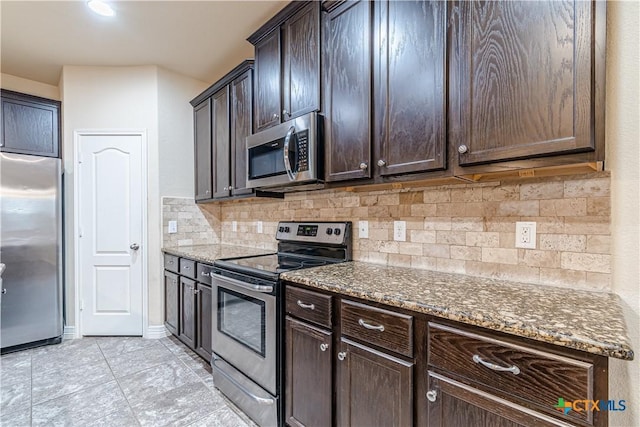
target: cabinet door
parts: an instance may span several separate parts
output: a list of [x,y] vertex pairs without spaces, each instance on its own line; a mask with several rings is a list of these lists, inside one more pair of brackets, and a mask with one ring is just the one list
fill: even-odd
[[195,286],[195,281],[184,277],[180,276],[180,300],[179,323],[179,333],[178,337],[188,346],[195,349],[196,334],[196,323]]
[[286,321],[286,334],[285,338],[286,346],[286,406],[285,411],[286,423],[291,426],[323,427],[332,425],[332,350],[331,346],[332,338],[332,333],[295,320],[287,316]]
[[8,91],[2,91],[2,115],[0,127],[0,150],[15,153],[55,157],[59,156],[60,129],[59,124],[59,102]]
[[255,121],[254,128],[255,132],[265,129],[276,124],[280,123],[281,102],[280,98],[281,94],[281,70],[280,47],[280,31],[278,27],[255,45],[255,86],[256,90],[255,97]]
[[446,28],[446,2],[436,1],[385,1],[376,3],[376,23],[374,31],[375,56],[374,61],[375,134],[374,138],[376,151],[375,162],[379,175],[389,175],[442,169],[446,168],[446,115],[446,82],[445,78]]
[[195,351],[207,361],[211,361],[212,343],[212,294],[211,287],[198,282],[196,285],[196,319],[197,335]]
[[213,178],[214,198],[227,197],[230,195],[229,187],[230,185],[230,135],[229,86],[226,86],[214,94],[212,98],[212,115],[213,119],[212,124],[213,147],[214,153],[214,165]]
[[325,67],[325,137],[326,145],[325,164],[327,181],[338,181],[370,177],[371,143],[371,69],[372,54],[371,37],[372,2],[363,0],[344,3],[324,15],[324,31]]
[[337,360],[337,424],[341,426],[413,426],[413,364],[409,363],[386,354],[363,346],[342,338]]
[[195,200],[202,200],[211,199],[212,195],[212,146],[211,123],[211,100],[209,98],[194,108],[195,157]]
[[428,426],[433,427],[466,427],[470,426],[483,427],[557,426],[569,426],[570,424],[512,403],[441,375],[429,372],[429,384],[427,396],[423,398],[428,409]]
[[165,326],[173,335],[178,335],[178,329],[179,321],[178,323],[179,303],[179,293],[178,276],[165,270],[164,275],[165,308]]
[[231,122],[231,147],[233,160],[231,165],[232,171],[232,195],[239,195],[251,193],[254,190],[246,188],[247,172],[247,158],[246,137],[252,134],[252,112],[253,70],[248,70],[231,83],[231,103],[232,107]]
[[590,130],[593,117],[591,68],[593,55],[592,16],[595,3],[576,0],[475,2],[463,1],[449,3],[453,23],[450,34],[449,63],[449,133],[450,141],[459,152],[458,164],[468,165],[572,152],[591,151],[595,148]]
[[284,23],[283,30],[283,97],[284,102],[282,116],[283,121],[291,119],[320,109],[320,41],[319,2],[311,2]]

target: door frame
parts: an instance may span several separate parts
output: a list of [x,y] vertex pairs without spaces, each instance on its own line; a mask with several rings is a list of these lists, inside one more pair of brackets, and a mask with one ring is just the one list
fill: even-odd
[[73,214],[74,269],[74,284],[75,296],[74,300],[75,322],[75,331],[74,338],[82,338],[82,322],[80,304],[82,297],[82,287],[80,283],[80,244],[79,240],[80,232],[79,216],[80,210],[79,160],[80,140],[83,136],[137,136],[141,137],[142,183],[142,234],[141,245],[143,249],[142,256],[142,336],[147,338],[148,334],[148,228],[147,220],[148,188],[148,146],[147,131],[143,129],[75,129],[74,133],[73,150],[73,201],[74,205]]

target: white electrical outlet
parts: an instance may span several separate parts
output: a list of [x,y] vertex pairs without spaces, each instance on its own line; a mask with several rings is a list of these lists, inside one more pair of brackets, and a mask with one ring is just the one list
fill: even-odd
[[257,233],[262,234],[263,232],[263,222],[261,221],[257,221],[256,224]]
[[516,222],[516,228],[515,247],[517,248],[536,249],[536,222]]
[[177,221],[173,220],[169,220],[171,221],[168,221],[168,233],[173,234],[173,233],[177,233]]
[[368,237],[369,226],[368,221],[359,221],[358,224],[359,234],[359,238],[363,239]]
[[237,221],[232,221],[232,230],[233,232],[237,232]]
[[394,240],[397,241],[406,241],[406,221],[394,221]]

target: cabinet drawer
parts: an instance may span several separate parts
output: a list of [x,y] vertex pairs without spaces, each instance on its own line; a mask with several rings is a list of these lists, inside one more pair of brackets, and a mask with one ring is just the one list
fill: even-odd
[[300,319],[306,320],[331,329],[332,300],[331,296],[295,287],[287,286],[286,291],[286,312]]
[[195,261],[183,258],[180,258],[179,265],[179,273],[184,276],[189,277],[196,280],[196,265]]
[[197,263],[196,272],[197,280],[200,282],[211,286],[212,282],[212,279],[210,275],[211,271],[213,268],[212,266],[207,264]]
[[164,254],[164,268],[167,270],[177,273],[179,272],[179,258],[176,256],[168,254]]
[[364,341],[409,357],[413,357],[413,317],[349,301],[341,301],[341,312],[342,334]]
[[[525,401],[539,405],[542,410],[549,411],[558,403],[558,399],[562,397],[565,401],[584,400],[594,400],[594,368],[593,364],[502,341],[498,339],[429,322],[429,339],[428,350],[429,364],[433,367],[442,369],[494,389],[506,397],[514,396]],[[569,411],[569,418],[574,417],[592,423],[593,415],[592,411]]]

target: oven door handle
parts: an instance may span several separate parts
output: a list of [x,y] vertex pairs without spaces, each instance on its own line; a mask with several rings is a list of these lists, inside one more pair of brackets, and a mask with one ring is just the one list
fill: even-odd
[[214,279],[212,280],[217,280],[229,283],[240,288],[252,291],[263,293],[273,293],[273,286],[263,285],[254,285],[250,284],[231,278],[218,274],[211,273],[210,276]]
[[221,359],[213,355],[213,364],[215,368],[217,368],[217,372],[230,382],[246,395],[261,405],[270,405],[274,404],[274,399],[268,398],[264,398],[256,395],[247,389],[230,375],[220,368],[215,366],[215,362]]
[[291,138],[295,132],[295,127],[291,126],[288,131],[285,137],[283,146],[284,156],[284,161],[285,169],[290,180],[295,182],[296,178],[297,172],[293,172],[290,161],[289,156],[289,149]]

